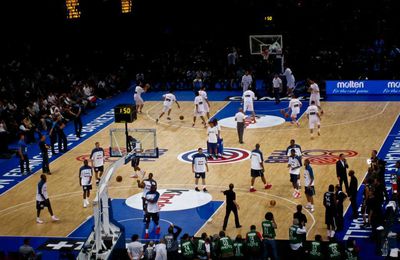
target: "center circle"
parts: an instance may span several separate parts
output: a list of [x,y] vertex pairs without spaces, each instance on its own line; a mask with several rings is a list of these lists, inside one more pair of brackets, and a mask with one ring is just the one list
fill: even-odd
[[[199,192],[192,190],[186,189],[173,188],[169,189],[160,189],[156,190],[160,193],[160,197],[158,203],[161,211],[174,211],[190,209],[199,207],[209,203],[212,199],[212,196],[208,193],[203,192]],[[128,206],[135,209],[142,210],[142,193],[138,193],[126,199],[125,203]]]
[[[246,126],[247,129],[266,128],[276,126],[285,123],[285,119],[281,117],[268,115],[263,115],[256,118],[256,122],[252,122],[251,118],[248,115],[245,120]],[[236,128],[237,126],[237,122],[235,121],[235,117],[228,117],[222,119],[218,121],[218,124],[224,127],[231,128]]]

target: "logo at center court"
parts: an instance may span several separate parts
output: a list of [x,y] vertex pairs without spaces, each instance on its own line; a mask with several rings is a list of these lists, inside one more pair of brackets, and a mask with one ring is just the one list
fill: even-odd
[[[285,119],[281,117],[269,115],[258,115],[260,116],[256,116],[256,121],[252,121],[252,117],[248,116],[246,116],[245,121],[246,127],[247,129],[266,128],[276,126],[285,123]],[[228,117],[222,119],[218,121],[218,124],[224,127],[231,128],[236,128],[237,126],[237,122],[235,121],[235,117]]]
[[[224,148],[224,152],[222,156],[222,158],[214,159],[208,159],[208,163],[211,164],[226,164],[240,162],[246,160],[250,158],[250,151],[238,148]],[[177,158],[181,161],[187,163],[192,163],[193,155],[197,153],[197,150],[192,150],[179,154]],[[207,151],[207,149],[203,147],[203,151]]]

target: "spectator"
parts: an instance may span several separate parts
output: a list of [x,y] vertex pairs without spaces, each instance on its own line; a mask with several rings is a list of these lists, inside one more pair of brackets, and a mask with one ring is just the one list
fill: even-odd
[[358,181],[356,177],[355,176],[355,172],[352,170],[350,170],[348,174],[350,176],[349,193],[349,198],[351,203],[352,211],[353,214],[352,217],[354,219],[358,218],[357,198],[358,185]]
[[344,200],[347,198],[346,194],[342,191],[340,185],[336,185],[335,187],[335,191],[336,209],[337,210],[336,217],[336,231],[340,232],[341,231],[343,230],[344,220],[344,218],[343,213],[344,215],[343,204]]
[[238,234],[233,244],[234,252],[234,259],[240,260],[244,260],[245,258],[245,252],[246,248],[245,247],[245,243],[240,234]]
[[[296,206],[296,210],[298,210],[293,214],[293,218],[298,219],[300,228],[301,227],[305,227],[307,222],[307,220],[306,215],[302,213],[302,204],[301,206],[300,204]],[[306,240],[306,236],[304,235],[301,236],[303,241],[304,243]]]
[[207,233],[202,233],[200,238],[195,241],[196,250],[195,250],[197,254],[197,258],[201,260],[206,260],[211,258],[211,253],[210,242],[208,238]]
[[227,236],[226,236],[224,231],[220,231],[219,234],[219,239],[217,245],[217,250],[219,253],[220,260],[221,259],[229,259],[234,256],[233,249],[233,243],[231,239]]
[[174,259],[178,258],[178,243],[177,239],[182,230],[183,229],[178,226],[171,224],[168,229],[168,233],[164,236],[164,239],[166,243],[166,246],[168,259]]
[[306,229],[304,226],[300,227],[298,219],[294,218],[296,219],[293,219],[293,224],[289,229],[289,241],[291,252],[291,258],[300,260],[303,256],[303,247],[301,234],[306,234]]
[[185,259],[193,259],[195,256],[195,248],[192,240],[186,232],[182,237],[181,240],[181,244],[182,258]]
[[41,255],[40,253],[36,254],[32,246],[30,246],[30,240],[29,238],[25,238],[24,240],[24,244],[21,246],[20,246],[18,251],[21,257],[21,259],[26,260],[39,260],[41,259]]
[[262,256],[262,238],[261,234],[257,231],[256,232],[256,227],[255,225],[251,225],[250,230],[247,234],[246,237],[246,247],[249,259],[256,260],[261,260]]
[[163,238],[161,238],[159,243],[155,246],[155,254],[156,252],[155,260],[167,260],[167,253],[165,241]]
[[277,247],[275,239],[276,236],[275,229],[277,229],[277,225],[274,219],[272,212],[267,212],[265,216],[265,220],[261,223],[263,231],[264,256],[263,254],[264,259],[267,259],[269,255],[269,251],[271,251],[273,258],[274,259],[278,259]]
[[[30,169],[29,164],[28,147],[25,141],[25,136],[22,132],[20,135],[20,138],[18,144],[19,148],[18,150],[18,154],[20,158],[20,171],[22,175],[26,175],[25,172],[26,169],[26,173],[29,174],[31,173]],[[24,167],[25,164],[25,169]]]
[[130,260],[140,260],[143,256],[144,255],[143,248],[143,244],[138,241],[139,237],[137,234],[135,234],[131,237],[131,241],[133,241],[127,245],[127,249]]

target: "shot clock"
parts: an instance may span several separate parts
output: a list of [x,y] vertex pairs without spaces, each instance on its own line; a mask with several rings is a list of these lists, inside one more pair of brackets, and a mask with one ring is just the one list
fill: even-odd
[[116,123],[131,123],[137,119],[136,109],[134,105],[130,104],[120,104],[114,107],[115,124]]

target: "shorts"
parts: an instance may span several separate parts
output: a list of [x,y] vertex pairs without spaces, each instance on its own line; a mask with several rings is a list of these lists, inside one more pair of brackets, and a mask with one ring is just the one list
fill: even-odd
[[320,125],[320,122],[318,118],[313,116],[313,118],[310,117],[309,120],[309,129],[314,129],[315,127]]
[[294,107],[291,111],[291,116],[298,116],[296,115],[300,113],[300,107]]
[[253,102],[244,102],[244,106],[243,109],[244,113],[248,111],[253,112],[254,112],[254,109]]
[[144,101],[141,96],[140,96],[136,94],[134,96],[135,105],[143,105],[144,103]]
[[196,171],[195,176],[195,178],[198,179],[200,178],[205,179],[205,172],[199,172],[197,173]]
[[44,209],[44,207],[50,207],[50,203],[49,199],[47,199],[43,201],[36,201],[36,209],[39,210]]
[[88,191],[92,190],[92,185],[82,185],[83,191]]
[[290,182],[294,183],[298,183],[297,182],[299,178],[299,175],[295,174],[290,174]]
[[258,177],[264,177],[264,170],[260,169],[262,170],[259,170],[251,169],[251,177],[255,178]]
[[169,111],[172,107],[173,106],[165,106],[164,104],[162,111],[163,112],[165,113]]
[[335,212],[329,209],[327,209],[325,213],[325,224],[335,226],[336,222],[335,224],[335,214],[336,216]]
[[316,106],[320,106],[320,97],[316,95],[312,94],[310,96],[309,105],[311,105],[311,101],[315,101],[315,104]]
[[96,173],[100,171],[101,172],[105,171],[104,170],[104,166],[100,166],[98,167],[94,167],[94,170]]
[[199,110],[198,112],[195,108],[194,110],[194,116],[196,117],[200,116],[204,116],[205,113],[204,110]]
[[215,151],[216,150],[218,146],[217,147],[217,143],[212,143],[208,142],[208,144],[210,151]]
[[151,213],[147,212],[146,215],[146,222],[149,223],[151,219],[155,222],[158,222],[159,220],[159,215],[158,211],[157,213]]
[[305,187],[305,194],[309,196],[314,196],[315,194],[315,190],[314,186],[310,186],[312,187]]
[[131,166],[134,167],[138,167],[140,162],[140,158],[136,157],[135,157],[133,158],[132,158],[131,162]]
[[296,88],[295,87],[295,83],[293,82],[287,82],[287,88],[292,89]]

